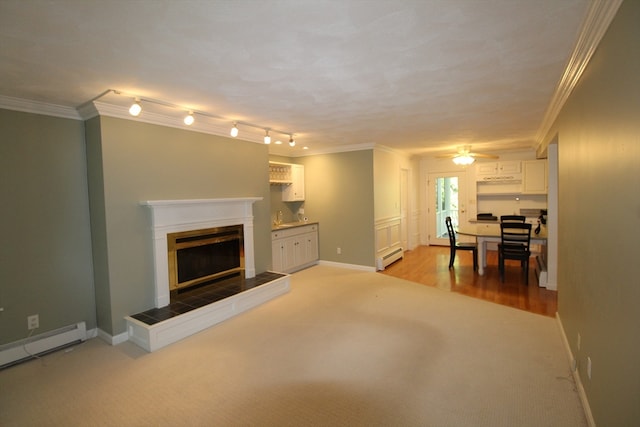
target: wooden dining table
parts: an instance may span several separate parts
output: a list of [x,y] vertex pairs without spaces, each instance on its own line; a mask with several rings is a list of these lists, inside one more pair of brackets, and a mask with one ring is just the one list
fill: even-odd
[[[483,276],[485,267],[487,266],[486,259],[487,243],[493,242],[500,243],[501,237],[500,222],[492,222],[490,223],[471,223],[458,226],[456,230],[457,234],[462,235],[475,237],[478,245],[478,274]],[[532,225],[531,240],[531,244],[535,244],[546,245],[547,239],[547,232],[546,227],[542,226],[539,234],[535,234],[533,230],[537,225]]]

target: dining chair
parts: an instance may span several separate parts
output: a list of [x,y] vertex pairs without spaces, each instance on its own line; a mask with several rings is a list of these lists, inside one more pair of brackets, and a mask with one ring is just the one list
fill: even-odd
[[504,215],[500,216],[500,222],[517,222],[524,223],[526,220],[526,216],[522,215]]
[[521,267],[525,275],[525,285],[528,285],[529,261],[531,254],[530,245],[532,225],[528,223],[510,222],[503,222],[500,224],[501,232],[501,242],[498,246],[499,266],[500,278],[503,283],[504,281],[505,260],[509,259],[514,260],[519,260],[521,263]]
[[449,237],[450,245],[450,257],[449,270],[453,267],[457,250],[467,250],[472,251],[473,257],[473,267],[474,271],[478,269],[478,260],[477,245],[476,243],[458,242],[456,240],[456,235],[452,225],[451,217],[447,216],[445,220],[446,225]]

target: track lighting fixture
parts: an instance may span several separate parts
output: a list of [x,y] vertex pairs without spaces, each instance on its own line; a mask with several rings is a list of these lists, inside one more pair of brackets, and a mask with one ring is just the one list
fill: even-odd
[[136,98],[135,97],[134,102],[129,109],[129,112],[131,115],[136,117],[141,113],[142,109],[140,102],[138,98]]
[[[176,118],[175,111],[179,111],[182,115],[186,110],[188,115],[182,116],[184,125],[189,126],[195,123],[195,115],[208,119],[219,120],[227,123],[231,122],[230,118],[198,110],[189,109],[184,106],[163,100],[145,97],[132,93],[127,93],[114,89],[107,89],[76,108],[81,109],[89,106],[97,101],[110,94],[121,96],[133,101],[128,110],[131,116],[138,117],[142,111],[142,102],[152,105],[151,112],[155,113],[156,105],[175,110],[171,117]],[[234,138],[239,135],[239,125],[244,127],[266,131],[263,138],[264,144],[271,144],[271,140],[270,131],[284,136],[289,136],[289,146],[294,147],[296,143],[291,132],[284,130],[273,129],[268,127],[264,127],[258,124],[242,121],[233,121],[233,126],[230,130],[230,135]],[[259,132],[248,132],[246,138],[255,142],[259,142]],[[286,139],[279,139],[274,141],[276,145],[283,145]],[[208,128],[208,120],[204,120],[199,127]]]

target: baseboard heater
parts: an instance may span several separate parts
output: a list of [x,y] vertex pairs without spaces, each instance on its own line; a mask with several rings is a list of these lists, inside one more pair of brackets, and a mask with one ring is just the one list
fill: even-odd
[[386,254],[382,256],[377,258],[376,262],[376,266],[377,270],[384,270],[386,266],[387,266],[396,261],[403,258],[403,249],[400,247],[393,249]]
[[77,344],[87,339],[86,326],[84,321],[71,325],[41,334],[25,339],[0,346],[0,370],[49,353],[71,345]]

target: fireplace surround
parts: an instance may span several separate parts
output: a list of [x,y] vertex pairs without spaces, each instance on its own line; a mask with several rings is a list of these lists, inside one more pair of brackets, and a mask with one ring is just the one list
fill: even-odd
[[243,230],[244,274],[246,278],[255,278],[255,267],[253,233],[253,203],[263,198],[259,197],[242,198],[171,200],[153,200],[140,202],[150,209],[151,219],[151,228],[154,256],[154,275],[155,307],[160,308],[168,305],[170,301],[170,289],[168,247],[168,234],[177,233],[221,227],[241,225]]

